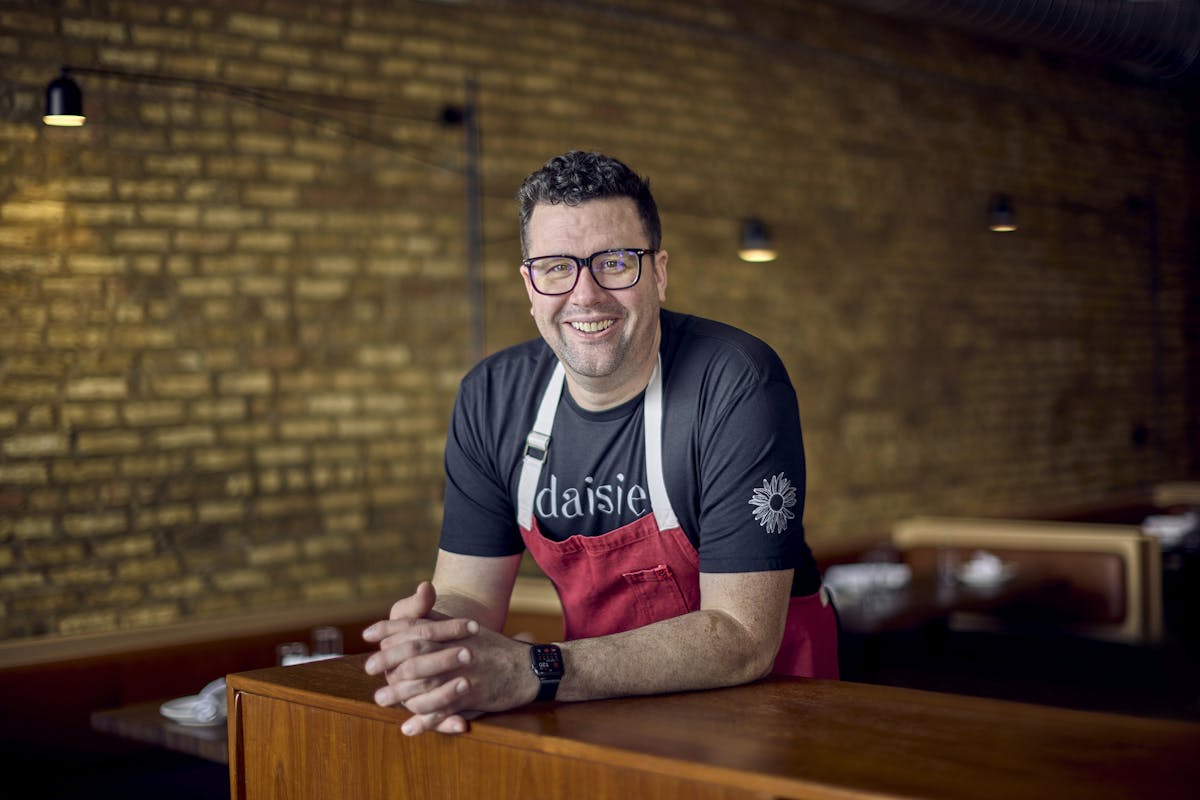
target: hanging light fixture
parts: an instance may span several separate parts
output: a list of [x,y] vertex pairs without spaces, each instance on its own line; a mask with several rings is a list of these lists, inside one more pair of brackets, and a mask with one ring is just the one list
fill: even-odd
[[764,223],[756,218],[743,219],[740,245],[738,253],[740,259],[749,262],[768,262],[777,259],[777,253],[770,239],[768,231]]
[[50,82],[46,90],[45,113],[42,120],[46,125],[74,127],[82,126],[86,120],[82,107],[82,93],[77,83],[69,75],[64,67],[60,76]]
[[1002,193],[994,193],[991,198],[988,207],[988,225],[990,230],[994,232],[1012,232],[1017,230],[1017,224],[1012,199],[1009,195]]

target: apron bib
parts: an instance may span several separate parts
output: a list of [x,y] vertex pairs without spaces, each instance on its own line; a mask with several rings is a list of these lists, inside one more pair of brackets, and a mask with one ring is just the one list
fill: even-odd
[[[647,479],[651,512],[617,529],[595,536],[574,535],[559,543],[541,535],[533,510],[537,486],[550,444],[552,429],[565,378],[561,363],[557,364],[542,396],[535,422],[528,436],[518,486],[517,520],[525,543],[536,563],[554,584],[563,608],[565,639],[589,638],[625,631],[700,609],[698,554],[680,526],[666,492],[662,454],[662,372],[660,359],[644,395],[644,429]],[[774,674],[837,679],[837,621],[823,588],[813,595],[791,598],[783,640],[773,668]]]

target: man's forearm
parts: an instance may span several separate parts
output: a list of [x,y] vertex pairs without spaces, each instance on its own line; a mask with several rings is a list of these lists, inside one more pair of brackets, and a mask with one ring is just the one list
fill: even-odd
[[573,701],[713,688],[742,684],[762,677],[770,671],[778,644],[777,636],[774,646],[754,639],[744,627],[728,613],[717,610],[701,610],[633,630],[596,638],[575,640],[562,644],[566,673],[559,689],[558,699]]

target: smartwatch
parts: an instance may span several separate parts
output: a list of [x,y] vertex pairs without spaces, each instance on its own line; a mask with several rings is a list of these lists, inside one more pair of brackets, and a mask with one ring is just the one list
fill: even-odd
[[554,700],[561,680],[564,674],[564,666],[560,648],[552,644],[535,644],[530,647],[531,668],[534,674],[539,680],[540,684],[538,693],[535,699],[537,702]]

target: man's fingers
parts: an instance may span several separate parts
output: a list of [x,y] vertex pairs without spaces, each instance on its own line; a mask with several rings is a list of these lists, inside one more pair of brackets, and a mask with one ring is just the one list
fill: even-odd
[[443,674],[459,669],[473,660],[473,653],[466,647],[445,647],[422,642],[408,641],[396,646],[384,649],[369,657],[365,665],[365,671],[371,675],[387,674],[389,682],[420,679]]
[[448,734],[459,734],[465,732],[468,728],[465,716],[458,714],[448,716],[437,724],[436,729],[439,733]]
[[373,624],[364,630],[362,635],[365,641],[381,643],[383,647],[395,646],[386,640],[393,637],[445,642],[473,635],[480,630],[477,621],[460,618],[441,620],[428,620],[412,618],[384,620]]
[[390,683],[378,689],[374,695],[375,702],[381,706],[403,706],[415,714],[431,714],[437,712],[450,713],[459,711],[466,702],[470,686],[470,680],[459,676],[446,680],[407,681]]
[[392,619],[425,617],[431,612],[436,601],[436,591],[431,582],[422,581],[417,587],[413,594],[399,600],[393,605],[389,617]]

